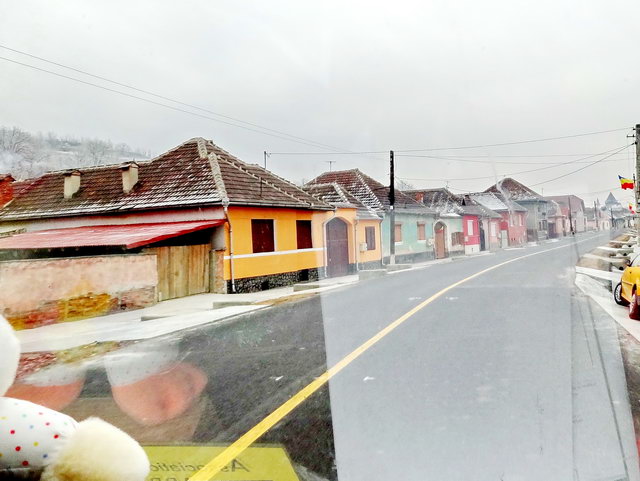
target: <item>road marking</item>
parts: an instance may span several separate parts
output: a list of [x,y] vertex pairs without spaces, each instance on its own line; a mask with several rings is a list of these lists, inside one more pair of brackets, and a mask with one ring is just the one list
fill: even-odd
[[408,319],[444,294],[460,285],[498,268],[516,261],[544,253],[573,246],[580,243],[592,240],[597,234],[588,238],[573,242],[557,247],[546,249],[511,259],[481,270],[442,289],[404,314],[381,330],[300,390],[263,419],[192,476],[188,481],[208,481],[227,465],[248,448],[264,434],[328,382],[333,377],[359,357],[370,348],[402,324]]

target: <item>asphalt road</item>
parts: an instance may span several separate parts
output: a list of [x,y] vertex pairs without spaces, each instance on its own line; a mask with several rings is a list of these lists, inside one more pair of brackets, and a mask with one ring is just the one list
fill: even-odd
[[[166,343],[179,340],[183,357],[203,369],[209,379],[206,393],[212,408],[200,421],[194,442],[232,442],[311,380],[396,319],[441,289],[491,266],[523,256],[529,256],[503,265],[452,289],[430,303],[364,353],[259,440],[284,444],[295,462],[328,479],[349,480],[506,480],[639,479],[635,448],[618,345],[609,319],[577,292],[573,284],[573,268],[580,255],[607,241],[608,234],[590,234],[524,249],[506,250],[387,276],[257,312],[223,324],[202,327],[165,339]],[[100,390],[104,383],[96,377],[85,391]]]

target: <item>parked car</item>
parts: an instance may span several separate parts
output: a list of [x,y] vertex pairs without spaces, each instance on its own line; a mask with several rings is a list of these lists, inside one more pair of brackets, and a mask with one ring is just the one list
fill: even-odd
[[613,291],[614,300],[618,304],[624,306],[629,306],[629,318],[636,320],[640,320],[640,300],[638,296],[638,288],[640,285],[640,255],[639,255],[629,262],[625,268],[620,282],[615,287]]

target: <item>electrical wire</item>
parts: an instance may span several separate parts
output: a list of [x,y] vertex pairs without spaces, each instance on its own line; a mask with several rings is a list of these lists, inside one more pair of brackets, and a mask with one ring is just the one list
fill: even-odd
[[[609,150],[570,161],[558,164],[537,168],[502,174],[500,175],[507,177],[522,174],[540,171],[572,164],[598,156],[613,153],[612,155],[629,147],[629,145],[626,145],[621,148],[617,147]],[[454,179],[450,178],[404,178],[404,180],[436,181],[440,182],[453,180],[458,181],[491,179],[495,178],[495,175],[489,175],[487,176],[471,177]],[[589,167],[595,163],[591,163],[583,168]],[[596,162],[599,162],[609,157],[609,156]]]
[[[192,104],[159,94],[98,75],[73,67],[22,51],[0,44],[0,48],[5,49],[23,55],[63,68],[126,88],[187,107],[211,114],[219,117],[246,125],[301,141],[308,145],[340,151],[345,149],[343,149],[319,142],[290,134],[274,129],[226,115]],[[2,58],[4,61],[9,59]],[[28,66],[26,63],[21,65]],[[235,124],[229,124],[233,125],[239,126]]]
[[[578,172],[597,164],[601,162],[609,157],[614,154],[611,154],[580,168],[562,175],[553,178],[548,180],[532,184],[530,184],[530,187],[541,185],[547,183],[560,179]],[[618,150],[620,152],[635,144],[629,144]]]
[[[484,160],[478,160],[469,158],[444,156],[420,155],[406,155],[400,154],[395,157],[408,158],[426,158],[440,160],[462,162],[470,163],[489,164],[526,165],[566,165],[566,162],[539,162],[517,161],[506,161]],[[611,159],[606,162],[614,162],[626,159]],[[583,163],[583,160],[578,159],[575,163]],[[588,154],[595,156],[600,155],[599,153],[597,154]],[[486,159],[488,156],[481,156]],[[579,154],[583,156],[587,154]],[[589,159],[589,156],[585,157]]]

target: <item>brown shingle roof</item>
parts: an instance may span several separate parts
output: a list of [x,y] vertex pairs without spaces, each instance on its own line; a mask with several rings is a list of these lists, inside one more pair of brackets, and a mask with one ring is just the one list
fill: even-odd
[[504,193],[508,198],[517,202],[524,201],[531,201],[535,200],[540,201],[544,201],[544,198],[539,194],[528,187],[512,178],[505,178],[494,185],[486,189],[485,192],[489,192]]
[[[306,185],[332,183],[337,183],[366,206],[376,211],[384,211],[389,209],[389,187],[384,185],[363,173],[358,169],[336,171],[326,172],[320,175]],[[396,189],[395,193],[396,195],[395,204],[396,208],[425,209],[422,205],[406,194]]]
[[270,207],[286,207],[308,209],[332,209],[330,205],[320,201],[293,184],[258,166],[243,162],[209,141],[201,138],[194,138],[152,160],[139,162],[138,183],[128,195],[122,191],[121,165],[111,165],[80,169],[81,177],[80,190],[70,199],[63,199],[64,172],[51,172],[30,180],[28,185],[16,190],[12,201],[0,210],[0,220],[83,215],[193,206],[220,205],[227,202],[231,205],[250,205]]
[[321,200],[337,207],[347,207],[356,208],[358,218],[363,219],[380,219],[373,209],[369,208],[348,192],[336,182],[332,183],[320,184],[309,184],[303,187],[304,190]]

